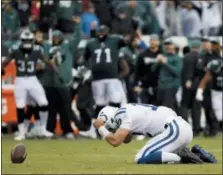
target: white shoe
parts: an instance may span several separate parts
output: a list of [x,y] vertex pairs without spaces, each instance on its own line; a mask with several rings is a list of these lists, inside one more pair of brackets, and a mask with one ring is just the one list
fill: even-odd
[[66,135],[65,133],[65,138],[69,140],[75,139],[74,134],[72,133],[67,133]]
[[15,137],[14,138],[15,141],[18,141],[25,140],[25,135],[20,135],[22,134],[19,135]]
[[88,136],[89,137],[92,139],[97,139],[97,135],[96,131],[89,131]]
[[31,129],[26,135],[27,138],[33,138],[38,136],[38,133],[35,127]]
[[92,139],[96,139],[97,137],[96,131],[89,130],[87,131],[81,131],[78,133],[82,136],[87,137]]
[[14,136],[18,136],[19,134],[19,132],[17,130],[15,133],[14,131]]
[[140,135],[136,137],[137,142],[138,141],[141,141],[145,139],[145,136],[144,135]]
[[46,130],[42,132],[42,136],[49,138],[52,138],[54,135],[55,134]]
[[88,132],[90,131],[80,131],[79,133],[81,136],[88,137]]

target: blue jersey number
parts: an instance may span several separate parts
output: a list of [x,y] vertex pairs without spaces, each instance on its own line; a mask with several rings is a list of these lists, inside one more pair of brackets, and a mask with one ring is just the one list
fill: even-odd
[[137,103],[130,103],[135,106],[137,105],[141,106],[148,107],[154,111],[155,111],[159,108],[157,106],[149,104]]

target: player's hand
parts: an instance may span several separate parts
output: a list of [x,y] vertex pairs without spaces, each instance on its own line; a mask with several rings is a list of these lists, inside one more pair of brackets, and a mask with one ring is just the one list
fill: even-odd
[[185,86],[188,90],[189,89],[192,87],[192,83],[189,79],[187,82],[186,80]]
[[73,16],[73,22],[77,24],[81,23],[80,22],[80,17],[78,16]]
[[203,101],[203,90],[199,88],[198,89],[196,95],[196,100],[199,101]]
[[90,26],[91,30],[95,30],[97,26],[97,21],[92,21],[90,24]]
[[141,93],[142,89],[141,87],[137,86],[135,88],[134,86],[134,91],[137,93]]
[[104,125],[104,119],[100,118],[99,118],[95,120],[94,124],[93,124],[96,129],[97,129]]
[[165,64],[167,63],[167,58],[160,54],[157,56],[157,59],[158,63]]

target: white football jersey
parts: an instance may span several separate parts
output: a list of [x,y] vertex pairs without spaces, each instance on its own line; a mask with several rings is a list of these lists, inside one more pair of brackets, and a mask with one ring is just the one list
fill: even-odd
[[114,121],[117,125],[118,128],[124,128],[129,129],[132,134],[139,135],[151,136],[152,137],[164,131],[165,127],[164,129],[165,124],[169,123],[170,122],[177,117],[177,115],[172,109],[162,106],[156,107],[158,106],[143,104],[131,104],[131,103],[123,106],[117,110],[114,117]]

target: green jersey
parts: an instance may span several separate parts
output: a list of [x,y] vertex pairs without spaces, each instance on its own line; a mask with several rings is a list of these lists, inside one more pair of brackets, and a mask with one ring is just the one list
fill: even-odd
[[44,53],[43,48],[38,45],[34,45],[32,50],[29,52],[23,52],[19,44],[15,44],[17,45],[13,45],[9,50],[9,57],[10,59],[14,59],[16,64],[16,69],[17,77],[28,76],[36,76],[36,65],[38,60],[44,58]]
[[111,35],[106,38],[103,42],[97,39],[97,38],[90,40],[87,44],[85,51],[85,60],[89,60],[89,64],[90,68],[92,71],[93,79],[96,80],[113,78],[117,78],[118,77],[119,67],[119,48],[125,45],[123,40],[121,37],[113,35],[114,36]]

